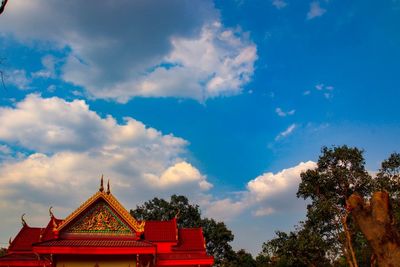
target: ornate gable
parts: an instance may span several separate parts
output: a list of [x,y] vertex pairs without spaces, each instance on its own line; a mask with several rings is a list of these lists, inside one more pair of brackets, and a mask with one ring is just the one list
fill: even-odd
[[94,234],[98,233],[100,234],[125,235],[134,234],[134,233],[127,223],[120,219],[105,201],[100,200],[89,208],[84,214],[67,228],[65,230],[66,233],[85,233]]
[[111,193],[108,186],[107,192],[104,192],[103,183],[103,178],[102,176],[100,190],[91,197],[76,210],[67,217],[61,224],[57,226],[56,232],[70,234],[90,234],[113,235],[135,235],[144,231],[145,222],[140,222],[136,221]]

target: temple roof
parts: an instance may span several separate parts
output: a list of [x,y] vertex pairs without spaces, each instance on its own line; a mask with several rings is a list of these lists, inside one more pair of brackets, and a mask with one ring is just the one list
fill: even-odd
[[135,240],[105,239],[64,239],[60,240],[52,240],[39,243],[35,244],[35,247],[45,246],[62,247],[152,247],[153,245],[149,243]]
[[29,227],[26,223],[11,243],[8,250],[11,252],[16,251],[31,251],[32,249],[32,244],[40,241],[41,235],[44,230],[44,228],[37,228]]
[[178,233],[176,220],[174,217],[174,219],[167,221],[146,221],[144,233],[145,240],[151,241],[154,242],[177,242],[178,240]]
[[186,251],[205,251],[206,246],[202,230],[202,228],[182,228],[180,229],[179,230],[179,241],[178,246],[174,247],[173,249],[177,251],[179,250]]
[[157,266],[196,266],[201,265],[212,266],[214,257],[207,255],[203,233],[201,228],[187,228],[179,229],[176,218],[166,221],[148,221],[144,222],[136,221],[111,193],[109,189],[105,192],[101,181],[100,190],[92,196],[64,220],[56,218],[49,208],[50,220],[45,228],[31,227],[21,217],[23,226],[15,238],[10,244],[7,255],[0,257],[0,266],[49,266],[51,261],[45,258],[49,255],[60,255],[64,254],[73,255],[137,255],[142,254],[155,255],[157,262]]

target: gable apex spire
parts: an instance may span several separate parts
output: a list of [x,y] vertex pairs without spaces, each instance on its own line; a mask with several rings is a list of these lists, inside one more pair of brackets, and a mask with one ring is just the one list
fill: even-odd
[[109,194],[111,193],[110,188],[110,182],[108,179],[107,185],[107,189],[106,193]]
[[104,191],[103,180],[103,173],[101,177],[101,178],[99,191],[102,192]]

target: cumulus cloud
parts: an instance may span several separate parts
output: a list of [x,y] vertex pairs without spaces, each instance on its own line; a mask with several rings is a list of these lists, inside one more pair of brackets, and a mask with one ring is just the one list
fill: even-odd
[[317,1],[313,1],[315,2],[310,3],[310,8],[307,14],[307,19],[309,20],[313,19],[317,17],[319,17],[325,14],[327,10],[321,7],[319,2]]
[[[123,122],[118,122],[111,116],[101,117],[82,100],[66,101],[57,97],[43,98],[37,95],[31,95],[19,102],[13,107],[0,107],[0,140],[6,144],[1,144],[1,153],[12,154],[13,147],[19,147],[26,155],[22,157],[7,157],[0,164],[0,203],[20,202],[20,213],[28,211],[29,205],[23,203],[31,203],[38,206],[53,205],[63,212],[59,216],[64,217],[74,208],[96,191],[99,177],[102,172],[109,177],[118,197],[130,208],[134,208],[136,204],[156,196],[167,197],[174,193],[195,195],[208,190],[212,185],[198,169],[185,160],[187,141],[169,134],[165,135],[153,128],[147,127],[142,123],[132,118],[125,118]],[[2,205],[0,211],[4,215],[12,214],[7,205]]]
[[[13,34],[22,41],[37,40],[48,43],[59,48],[69,47],[70,51],[61,70],[63,79],[76,85],[84,87],[92,97],[111,99],[124,103],[134,96],[151,97],[172,97],[193,98],[200,101],[215,96],[238,94],[250,79],[254,71],[254,63],[257,58],[256,46],[251,42],[247,34],[238,29],[227,29],[219,21],[219,15],[211,1],[171,1],[165,2],[153,1],[101,1],[88,1],[48,2],[43,0],[21,1],[11,2],[0,28],[2,32]],[[51,73],[47,71],[41,71],[36,74],[43,76]]]
[[275,141],[281,140],[282,139],[286,137],[292,133],[295,129],[298,126],[295,124],[291,124],[287,129],[280,133],[275,137]]
[[246,210],[250,210],[254,216],[267,216],[277,212],[286,212],[297,208],[303,205],[305,201],[296,199],[296,194],[298,186],[301,180],[300,177],[301,172],[311,169],[316,168],[316,163],[311,161],[306,162],[302,162],[295,166],[290,168],[284,169],[276,173],[267,172],[251,180],[247,183],[246,190],[240,193],[238,197],[228,198],[217,200],[209,199],[206,210],[206,215],[217,218],[229,220],[238,215]]
[[145,176],[148,180],[148,182],[162,188],[167,187],[173,187],[177,185],[180,185],[193,182],[198,182],[199,188],[203,190],[208,190],[213,186],[206,181],[206,177],[204,176],[195,168],[189,163],[185,162],[180,162],[170,167],[166,170],[158,177],[153,174],[145,174]]

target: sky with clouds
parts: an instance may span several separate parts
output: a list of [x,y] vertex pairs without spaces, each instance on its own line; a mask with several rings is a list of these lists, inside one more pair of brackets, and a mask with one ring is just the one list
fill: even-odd
[[20,226],[20,214],[25,213],[29,225],[39,226],[47,224],[49,206],[53,206],[56,217],[65,217],[96,191],[101,173],[111,180],[112,191],[128,209],[155,197],[167,198],[172,194],[183,194],[201,206],[203,215],[225,221],[235,234],[234,247],[258,253],[263,242],[273,237],[275,230],[288,230],[305,216],[306,202],[295,197],[301,171],[314,167],[322,146],[346,144],[364,149],[368,170],[376,172],[381,161],[394,151],[400,151],[398,140],[400,129],[398,102],[400,98],[400,2],[393,0],[376,1],[306,0],[166,1],[145,0],[129,1],[80,1],[10,0],[0,18],[0,69],[4,74],[5,87],[0,93],[0,246],[6,246],[10,236],[15,236]]

